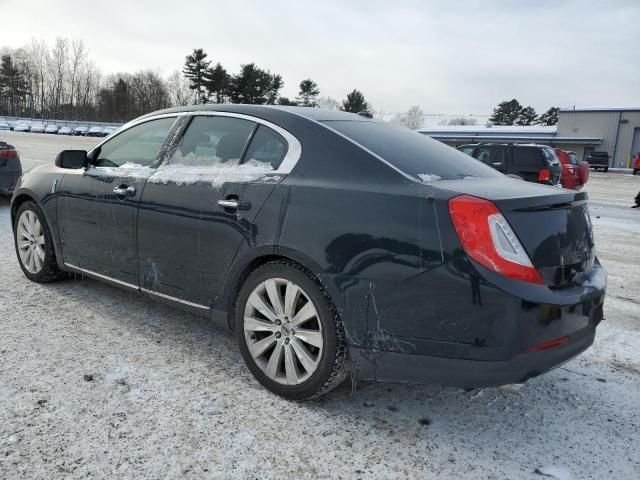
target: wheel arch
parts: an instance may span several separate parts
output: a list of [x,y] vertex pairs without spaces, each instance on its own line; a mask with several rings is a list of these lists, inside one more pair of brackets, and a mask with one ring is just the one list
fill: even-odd
[[227,278],[224,297],[226,304],[221,307],[227,311],[227,322],[230,329],[234,329],[235,304],[237,299],[238,294],[246,278],[255,270],[261,266],[274,261],[286,261],[294,263],[300,266],[318,281],[341,316],[344,310],[342,298],[338,290],[331,280],[329,276],[324,273],[317,264],[303,254],[294,250],[286,249],[283,251],[279,249],[269,252],[262,252],[254,256],[250,257],[245,256],[243,260],[237,261]]
[[54,229],[54,224],[48,214],[47,210],[36,194],[32,190],[22,189],[15,193],[11,200],[10,209],[11,227],[13,232],[18,209],[25,203],[31,201],[37,205],[45,219],[49,230],[52,236],[54,249],[58,266],[59,268],[64,270],[64,265],[62,259],[60,240],[58,234],[57,227]]

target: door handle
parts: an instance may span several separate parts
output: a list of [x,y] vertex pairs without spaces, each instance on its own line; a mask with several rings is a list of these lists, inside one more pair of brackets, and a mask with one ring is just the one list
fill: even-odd
[[134,196],[136,192],[136,190],[135,186],[131,186],[121,185],[117,187],[115,187],[112,192],[118,196]]
[[217,203],[220,206],[226,209],[237,210],[247,210],[251,208],[250,202],[246,201],[242,201],[235,199],[227,199],[223,200],[218,200]]

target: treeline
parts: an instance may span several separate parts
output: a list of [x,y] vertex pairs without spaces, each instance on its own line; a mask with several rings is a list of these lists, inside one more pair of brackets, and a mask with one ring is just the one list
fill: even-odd
[[0,48],[0,115],[71,120],[89,120],[115,122],[125,122],[140,115],[162,108],[200,103],[235,103],[296,105],[334,109],[356,112],[368,110],[370,106],[361,91],[354,89],[342,102],[330,97],[321,97],[318,84],[309,78],[300,81],[298,94],[293,100],[280,95],[284,82],[282,76],[259,67],[254,63],[243,64],[238,73],[231,73],[218,62],[213,64],[202,49],[194,49],[192,53],[186,56],[184,65],[166,78],[150,70],[142,70],[135,73],[120,73],[104,75],[92,60],[83,41],[58,38],[51,47],[41,40],[32,40],[30,44],[18,49]]
[[533,125],[552,126],[558,124],[558,119],[559,107],[552,107],[539,116],[533,107],[529,106],[523,106],[515,99],[506,101],[502,102],[494,109],[493,113],[489,119],[489,123],[496,125],[511,125],[528,126]]

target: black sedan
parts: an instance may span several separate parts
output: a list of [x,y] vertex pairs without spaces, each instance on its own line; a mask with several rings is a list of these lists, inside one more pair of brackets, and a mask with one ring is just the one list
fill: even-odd
[[513,180],[470,157],[418,133],[359,115],[311,108],[234,105],[207,105],[164,110],[136,119],[89,151],[62,151],[54,162],[25,173],[13,196],[11,208],[18,259],[27,278],[42,283],[63,278],[70,272],[86,275],[208,317],[236,332],[240,350],[252,374],[267,388],[289,399],[305,399],[329,391],[346,378],[437,383],[473,387],[523,382],[578,355],[593,343],[596,327],[603,316],[606,275],[595,254],[586,194]]

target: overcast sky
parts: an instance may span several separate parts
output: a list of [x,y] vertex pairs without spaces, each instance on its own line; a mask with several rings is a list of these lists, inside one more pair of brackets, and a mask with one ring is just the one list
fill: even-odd
[[185,56],[194,48],[203,47],[213,61],[219,61],[232,73],[242,64],[251,62],[282,75],[286,84],[281,94],[294,98],[301,79],[311,78],[319,84],[322,94],[341,99],[353,88],[361,89],[375,108],[389,113],[404,111],[416,103],[427,113],[489,113],[498,102],[513,97],[542,111],[551,106],[640,106],[640,0],[616,1],[424,1],[370,0],[343,2],[327,0],[299,1],[129,0],[78,1],[0,0],[0,46],[20,47],[34,37],[53,42],[57,36],[83,39],[90,50],[91,57],[104,73],[150,69],[165,75],[182,66]]

